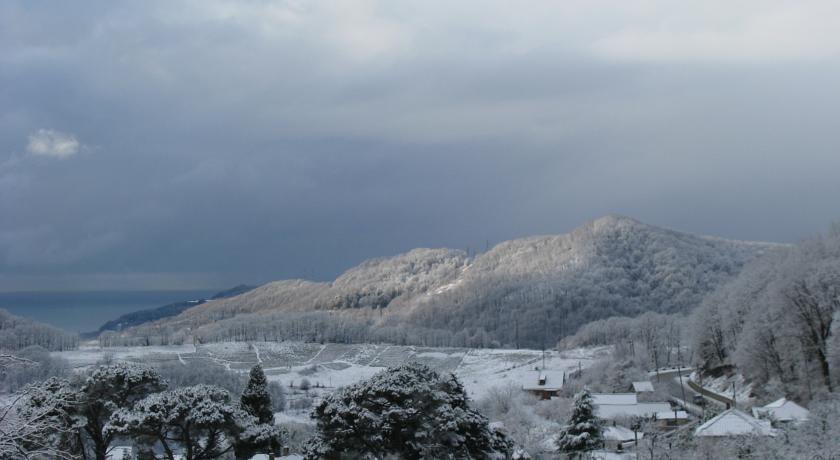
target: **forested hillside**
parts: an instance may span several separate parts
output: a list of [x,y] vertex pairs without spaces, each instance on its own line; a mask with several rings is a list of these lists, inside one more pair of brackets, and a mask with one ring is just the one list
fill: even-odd
[[215,294],[209,299],[197,299],[178,302],[151,309],[141,310],[125,314],[102,325],[95,334],[107,331],[117,331],[128,328],[169,317],[175,316],[192,307],[203,304],[209,300],[217,300],[236,296],[247,292],[255,288],[255,286],[243,285],[239,285]]
[[531,237],[504,242],[470,259],[461,251],[442,249],[418,249],[395,257],[371,260],[347,271],[331,284],[297,280],[273,282],[242,295],[197,306],[173,318],[107,337],[108,342],[154,343],[183,340],[189,333],[200,340],[257,339],[295,339],[345,341],[388,341],[434,345],[548,347],[588,322],[617,315],[634,316],[646,311],[668,313],[688,311],[699,305],[704,296],[738,273],[745,262],[778,246],[770,244],[732,241],[696,236],[650,226],[625,217],[609,216],[588,223],[565,235]]
[[690,321],[694,330],[694,344],[700,364],[709,369],[723,365],[733,365],[755,383],[781,394],[795,395],[806,401],[822,388],[832,392],[840,375],[840,337],[837,333],[837,316],[840,312],[840,227],[835,227],[828,234],[770,254],[748,265],[739,276],[710,295],[694,313]]
[[78,342],[78,336],[66,332],[60,329],[26,318],[15,316],[0,308],[0,350],[17,351],[32,346],[39,346],[51,351],[57,351],[75,348]]

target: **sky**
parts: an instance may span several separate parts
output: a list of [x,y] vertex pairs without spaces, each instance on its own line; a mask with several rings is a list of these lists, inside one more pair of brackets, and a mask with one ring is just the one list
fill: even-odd
[[479,250],[512,237],[566,232],[591,219],[612,213],[683,231],[738,239],[791,242],[820,233],[840,217],[840,18],[831,2],[616,0],[510,1],[176,1],[8,1],[0,2],[0,291],[90,289],[193,289],[292,278],[327,280],[365,259],[396,254],[420,246]]

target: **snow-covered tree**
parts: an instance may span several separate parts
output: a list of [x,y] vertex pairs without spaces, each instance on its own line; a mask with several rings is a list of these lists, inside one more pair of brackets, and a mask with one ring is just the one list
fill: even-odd
[[575,396],[574,406],[568,424],[562,428],[557,438],[556,443],[559,451],[566,454],[575,455],[596,449],[602,446],[601,426],[599,421],[594,414],[594,410],[591,396],[588,390],[584,390]]
[[86,378],[80,389],[80,403],[75,408],[75,415],[84,418],[82,430],[85,439],[90,446],[95,460],[105,460],[115,434],[105,429],[112,414],[119,409],[128,407],[150,394],[166,389],[166,383],[152,367],[130,363],[121,362],[97,367]]
[[105,431],[111,436],[120,435],[132,437],[139,444],[146,447],[145,452],[150,454],[152,446],[158,443],[163,448],[166,459],[174,460],[177,449],[182,448],[185,460],[203,460],[219,458],[232,450],[237,443],[250,443],[256,445],[282,442],[283,430],[272,425],[257,423],[257,419],[231,403],[230,394],[224,389],[208,385],[197,385],[150,395],[134,404],[131,409],[123,409],[114,413]]
[[343,456],[362,458],[395,456],[406,459],[433,458],[486,458],[496,453],[507,454],[513,446],[503,433],[489,427],[487,419],[470,407],[463,386],[452,373],[442,376],[425,365],[410,363],[385,370],[362,382],[346,387],[327,397],[314,409],[313,416],[317,423],[317,434],[306,446],[305,459],[331,459]]
[[66,459],[77,458],[81,450],[75,429],[77,421],[72,415],[74,408],[78,403],[78,392],[65,380],[52,378],[42,383],[30,385],[13,395],[11,400],[0,412],[0,458],[19,458],[24,459],[47,458]]
[[[271,397],[268,390],[268,383],[261,365],[257,364],[251,369],[248,383],[240,398],[240,408],[256,419],[258,425],[274,426],[274,418]],[[276,443],[255,443],[250,437],[238,443],[235,448],[237,458],[251,458],[255,453],[268,452],[270,456],[277,452],[281,446]],[[266,427],[258,426],[258,430]],[[274,440],[270,436],[269,441]]]

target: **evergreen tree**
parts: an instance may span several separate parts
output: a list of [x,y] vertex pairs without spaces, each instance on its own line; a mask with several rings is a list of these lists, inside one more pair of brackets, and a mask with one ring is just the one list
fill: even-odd
[[[274,420],[271,397],[268,390],[268,383],[261,365],[258,364],[251,368],[249,381],[240,398],[240,408],[257,420],[257,425],[268,427],[273,426]],[[235,445],[235,453],[237,458],[246,459],[253,457],[257,453],[268,452],[271,459],[279,451],[281,446],[277,443],[275,438],[268,437],[264,443],[255,443],[249,438]]]
[[81,430],[85,444],[89,444],[95,460],[105,460],[114,435],[106,430],[106,426],[112,414],[120,408],[128,407],[150,394],[166,389],[166,383],[151,366],[122,362],[100,366],[92,371],[82,385],[80,391],[80,403],[74,407],[74,415],[84,421]]
[[258,419],[260,424],[273,424],[274,420],[273,415],[271,397],[267,388],[268,383],[261,365],[257,364],[251,369],[248,383],[240,398],[241,407],[247,412]]
[[165,457],[171,460],[175,458],[174,449],[178,446],[184,449],[183,457],[187,460],[207,460],[223,457],[237,445],[259,445],[280,444],[286,433],[279,427],[257,423],[256,418],[230,403],[230,395],[225,389],[209,385],[197,385],[150,395],[133,405],[132,409],[125,409],[115,412],[106,431],[111,435],[131,436],[145,451],[150,451],[152,446],[159,445],[163,448]]
[[310,440],[305,449],[305,459],[371,458],[384,458],[395,457],[405,459],[436,458],[487,458],[497,454],[507,455],[513,446],[503,433],[489,427],[487,419],[470,407],[463,386],[452,374],[442,376],[423,364],[411,363],[382,371],[366,381],[346,387],[325,398],[314,410],[313,415],[317,422],[317,435]]
[[575,396],[574,407],[568,424],[562,428],[556,442],[559,451],[574,456],[581,453],[593,450],[602,446],[601,425],[594,413],[591,395],[588,390],[584,390]]

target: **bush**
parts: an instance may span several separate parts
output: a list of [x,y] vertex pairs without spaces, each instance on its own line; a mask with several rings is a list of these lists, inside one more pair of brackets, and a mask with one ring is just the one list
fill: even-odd
[[307,391],[311,388],[311,384],[309,380],[305,378],[301,380],[300,385],[300,389],[304,391]]

